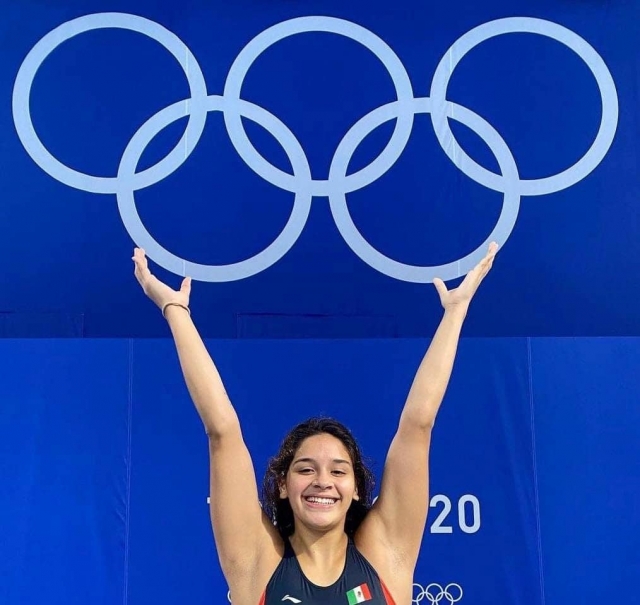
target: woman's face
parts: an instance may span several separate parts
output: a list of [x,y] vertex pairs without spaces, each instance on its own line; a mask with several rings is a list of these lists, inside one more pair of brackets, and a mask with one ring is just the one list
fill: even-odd
[[344,524],[347,512],[353,499],[358,499],[352,462],[347,450],[340,440],[328,434],[323,433],[306,438],[301,444],[295,454],[284,483],[280,486],[280,497],[289,499],[296,523],[302,523],[310,529],[325,531]]

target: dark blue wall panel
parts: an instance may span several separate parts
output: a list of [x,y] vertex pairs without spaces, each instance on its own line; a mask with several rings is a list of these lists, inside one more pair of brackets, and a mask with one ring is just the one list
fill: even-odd
[[[482,595],[491,594],[502,601],[524,605],[539,605],[541,601],[527,350],[525,339],[471,340],[462,343],[452,382],[433,436],[431,508],[415,582],[424,588],[431,583],[457,583],[464,591],[466,602],[482,602]],[[170,341],[135,341],[133,357],[132,479],[129,595],[132,603],[177,602],[187,597],[190,603],[222,602],[226,589],[213,548],[207,505],[208,474],[206,438],[182,380],[174,347]],[[352,428],[379,479],[411,380],[429,342],[424,340],[282,341],[208,341],[240,417],[259,480],[269,459],[290,427],[311,415],[332,415]]]
[[[218,267],[248,260],[275,242],[295,208],[307,208],[295,219],[296,233],[285,243],[289,250],[248,277],[231,268],[221,283],[196,281],[193,301],[203,334],[210,337],[318,337],[318,324],[308,318],[326,317],[327,337],[431,337],[440,307],[429,286],[389,269],[391,261],[424,267],[455,264],[447,279],[470,268],[463,259],[489,238],[503,213],[510,218],[495,236],[503,249],[468,321],[467,336],[539,336],[640,335],[640,308],[625,301],[639,299],[638,146],[637,28],[640,6],[637,2],[600,3],[517,0],[426,2],[408,0],[398,7],[377,0],[281,2],[191,0],[186,6],[170,0],[19,1],[0,7],[0,109],[1,147],[0,253],[3,282],[13,285],[0,291],[0,310],[24,317],[40,313],[52,318],[49,336],[79,335],[94,337],[165,336],[161,319],[151,313],[131,274],[129,256],[135,243],[145,245],[161,277],[176,285],[183,271],[206,281],[190,263]],[[250,62],[239,94],[252,108],[234,99],[227,85],[235,60],[272,26],[290,30]],[[211,104],[201,136],[193,125],[179,145],[188,121],[158,113],[187,98],[192,115],[198,114],[198,86],[224,105],[224,115]],[[400,121],[392,106],[378,127],[366,123],[354,152],[337,153],[349,130],[376,109],[401,97]],[[391,142],[392,157],[376,174],[351,187],[329,170],[335,158],[343,158],[350,176],[378,159]],[[157,135],[130,154],[139,164],[120,163],[136,132],[154,115]],[[388,260],[382,269],[345,231],[345,203],[356,230]],[[165,158],[176,147],[179,161],[145,184],[133,178]],[[13,336],[43,336],[41,322],[24,319],[11,323]],[[254,112],[243,120],[249,139],[231,137],[225,125],[239,111]],[[279,175],[247,165],[252,146]],[[56,161],[86,176],[69,180],[51,169]],[[447,122],[442,113],[427,114],[445,96],[454,117]],[[617,297],[595,286],[604,276],[620,290]],[[117,179],[96,192],[89,182],[98,177]],[[60,44],[37,55],[38,44],[52,37]],[[47,160],[32,149],[37,136],[51,155]],[[471,35],[477,43],[467,52],[460,46]],[[92,31],[69,31],[72,22]],[[447,124],[461,147],[454,149]],[[110,12],[124,13],[116,25]],[[158,245],[141,236],[143,227]],[[423,279],[428,282],[441,270],[433,270]],[[450,76],[447,86],[435,73]],[[25,114],[34,126],[24,129]]]
[[637,512],[640,495],[640,342],[636,339],[540,339],[531,342],[537,464],[540,498],[540,516],[543,562],[547,605],[560,605],[568,603],[636,602],[640,597],[637,582],[640,571],[640,519]]
[[127,564],[129,460],[129,347],[127,341],[0,340],[2,375],[0,382],[0,474],[3,486],[0,492],[0,513],[3,520],[0,532],[0,600],[3,604],[44,603],[55,605],[111,605],[123,602]]

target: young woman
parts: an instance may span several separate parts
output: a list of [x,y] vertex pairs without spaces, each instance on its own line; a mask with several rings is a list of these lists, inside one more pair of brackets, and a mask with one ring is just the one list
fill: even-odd
[[186,384],[208,434],[210,461],[210,514],[217,551],[234,605],[271,605],[286,603],[306,605],[348,605],[364,602],[368,605],[411,604],[413,575],[428,514],[428,460],[432,428],[448,384],[464,319],[474,294],[491,267],[498,247],[492,242],[485,257],[465,278],[458,287],[449,291],[441,280],[433,281],[444,309],[443,317],[413,381],[386,459],[378,499],[371,505],[372,475],[364,465],[356,442],[347,428],[333,419],[312,419],[294,428],[285,439],[279,452],[270,462],[264,482],[264,501],[261,505],[251,458],[242,436],[240,424],[218,372],[191,319],[189,310],[190,278],[185,278],[178,292],[161,283],[149,270],[143,249],[134,250],[135,275],[147,296],[160,307],[173,335]]

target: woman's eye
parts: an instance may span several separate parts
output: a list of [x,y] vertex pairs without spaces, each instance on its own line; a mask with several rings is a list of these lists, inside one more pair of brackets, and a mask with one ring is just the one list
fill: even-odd
[[340,470],[335,470],[337,471],[333,471],[333,474],[338,475],[343,475],[347,474],[345,472]]

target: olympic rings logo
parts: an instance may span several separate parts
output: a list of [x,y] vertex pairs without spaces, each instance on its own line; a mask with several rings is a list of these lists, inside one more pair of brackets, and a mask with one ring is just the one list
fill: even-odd
[[[407,282],[426,283],[438,277],[446,281],[466,274],[483,256],[490,240],[504,245],[513,230],[518,214],[521,196],[539,196],[561,191],[582,180],[599,165],[613,143],[618,121],[618,101],[615,83],[603,59],[585,40],[572,31],[551,21],[522,17],[503,18],[485,23],[464,34],[445,52],[436,69],[428,97],[414,98],[410,78],[398,56],[381,38],[360,25],[338,18],[319,16],[299,17],[276,24],[256,36],[242,49],[229,70],[222,95],[208,94],[202,70],[192,52],[177,36],[160,25],[143,17],[122,13],[96,13],[73,19],[48,32],[28,53],[17,74],[13,94],[13,116],[18,136],[29,155],[46,173],[66,185],[88,192],[116,195],[119,212],[129,235],[155,262],[177,275],[190,275],[196,280],[218,282],[244,279],[265,270],[284,256],[296,242],[308,219],[313,197],[328,197],[331,211],[339,231],[349,246],[366,264],[386,275]],[[70,168],[51,155],[37,136],[30,114],[30,98],[33,81],[43,62],[57,46],[84,32],[107,28],[119,28],[147,35],[168,50],[182,66],[189,85],[191,98],[172,104],[148,119],[136,132],[125,149],[115,177],[90,176]],[[598,84],[602,105],[601,125],[589,149],[574,165],[555,175],[537,179],[520,179],[514,156],[500,134],[477,113],[446,99],[449,81],[458,62],[477,45],[493,37],[514,32],[536,34],[556,40],[574,51],[586,64]],[[251,258],[225,265],[203,265],[178,257],[157,242],[142,223],[135,206],[135,192],[158,183],[178,169],[194,150],[204,130],[208,112],[222,111],[228,135],[239,155],[254,172],[274,186],[294,194],[294,207],[283,230],[268,247]],[[436,266],[418,266],[398,262],[373,247],[358,230],[349,212],[346,195],[374,183],[394,165],[406,147],[416,114],[429,114],[439,144],[455,166],[474,181],[504,195],[501,214],[492,232],[474,251],[452,262]],[[357,121],[343,137],[332,158],[327,179],[312,179],[310,165],[299,141],[283,121],[265,109],[240,98],[246,73],[261,53],[280,40],[304,32],[327,32],[347,37],[365,46],[381,61],[391,76],[397,99],[375,109]],[[501,173],[492,173],[470,158],[459,145],[449,126],[449,119],[460,121],[482,138],[497,160]],[[282,171],[260,155],[246,135],[242,117],[258,123],[278,141],[289,158],[293,174]],[[139,160],[152,139],[171,123],[188,116],[185,132],[171,152],[154,166],[138,171]],[[390,120],[396,120],[392,136],[383,151],[366,167],[347,175],[348,164],[359,145],[374,129]]]
[[426,598],[428,602],[434,605],[449,603],[451,605],[460,601],[463,596],[463,591],[461,586],[456,583],[451,583],[443,587],[439,584],[435,583],[431,583],[424,588],[419,584],[413,583],[413,591],[412,604],[418,605],[422,600]]

